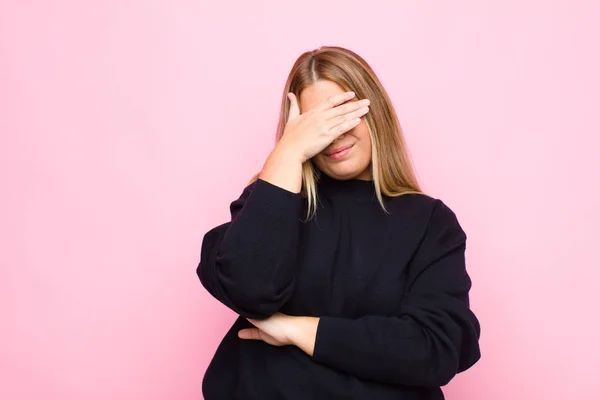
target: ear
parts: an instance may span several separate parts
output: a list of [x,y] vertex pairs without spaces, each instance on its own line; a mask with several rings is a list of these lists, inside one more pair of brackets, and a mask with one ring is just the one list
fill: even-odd
[[296,97],[293,93],[289,92],[287,95],[288,99],[290,100],[290,104],[288,116],[288,120],[294,119],[300,115],[300,109],[297,98]]

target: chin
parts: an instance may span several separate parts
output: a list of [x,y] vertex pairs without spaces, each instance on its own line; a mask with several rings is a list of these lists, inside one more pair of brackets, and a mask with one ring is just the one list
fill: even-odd
[[370,160],[359,160],[352,156],[344,160],[338,161],[333,161],[324,155],[318,155],[313,161],[315,166],[320,170],[337,179],[351,179],[356,178],[363,174],[366,169],[369,168]]
[[345,168],[341,166],[332,166],[334,167],[327,166],[330,168],[325,168],[322,172],[326,173],[332,177],[341,180],[349,179],[353,179],[357,178],[363,174],[365,168],[351,168],[347,167]]

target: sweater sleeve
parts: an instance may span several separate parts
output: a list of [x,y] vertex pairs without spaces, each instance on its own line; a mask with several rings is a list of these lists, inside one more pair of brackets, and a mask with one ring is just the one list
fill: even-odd
[[213,297],[243,317],[260,319],[267,318],[277,312],[291,297],[295,284],[295,266],[300,225],[301,195],[279,187],[260,178],[245,188],[241,196],[230,205],[231,221],[211,229],[204,235],[197,273],[202,284]]
[[469,291],[471,287],[471,280],[466,270],[465,261],[466,235],[460,226],[454,213],[440,200],[436,200],[435,206],[420,246],[407,272],[407,287],[398,316],[366,316],[356,319],[347,319],[335,317],[323,317],[319,320],[313,359],[361,378],[390,384],[435,387],[444,386],[458,373],[470,368],[480,357],[479,339],[480,335],[480,323],[469,307]]

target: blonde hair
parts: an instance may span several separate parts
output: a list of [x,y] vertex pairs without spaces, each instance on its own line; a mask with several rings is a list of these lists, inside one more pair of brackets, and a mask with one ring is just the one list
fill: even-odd
[[[286,125],[290,104],[287,93],[292,91],[299,100],[302,90],[319,80],[333,81],[345,91],[355,91],[357,100],[366,98],[370,99],[370,111],[364,117],[372,142],[372,151],[371,170],[378,200],[383,209],[387,213],[382,196],[395,197],[406,194],[424,194],[418,183],[398,118],[388,95],[374,72],[365,60],[355,53],[347,49],[334,46],[325,46],[303,53],[296,61],[289,74],[282,96],[281,108],[276,137],[276,143],[281,139]],[[315,215],[317,202],[316,183],[319,178],[319,170],[314,167],[312,161],[308,160],[303,165],[303,173],[301,195],[308,199],[307,220]],[[260,172],[251,179],[250,183],[256,181]]]

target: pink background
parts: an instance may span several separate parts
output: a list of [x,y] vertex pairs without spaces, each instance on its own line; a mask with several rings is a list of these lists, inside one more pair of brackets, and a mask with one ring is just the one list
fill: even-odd
[[472,306],[482,322],[482,361],[444,388],[448,399],[598,399],[599,322],[598,318],[600,167],[599,3],[594,1],[374,1],[237,2],[118,0],[90,2],[64,1],[0,0],[0,378],[1,399],[199,399],[203,373],[219,341],[236,316],[205,293],[195,274],[203,232],[229,219],[228,208],[253,173],[257,172],[272,145],[282,87],[292,63],[301,52],[328,44],[347,46],[365,57],[377,72],[396,105],[419,175],[427,191],[453,207],[469,236],[468,267],[473,279]]

